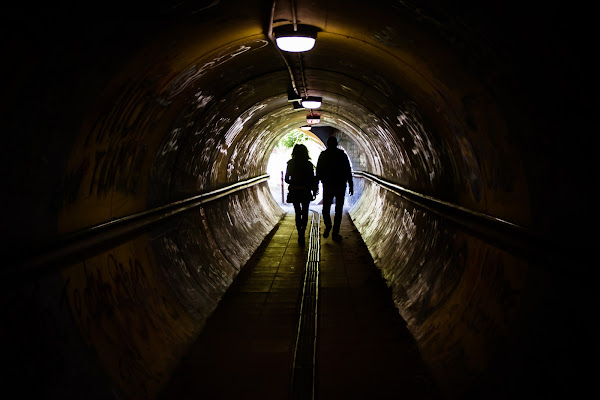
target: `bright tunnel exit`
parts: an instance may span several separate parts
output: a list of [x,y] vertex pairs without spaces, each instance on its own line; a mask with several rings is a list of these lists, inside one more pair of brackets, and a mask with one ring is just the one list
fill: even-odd
[[[292,129],[281,138],[274,148],[269,158],[267,166],[267,174],[269,174],[269,189],[275,200],[282,208],[286,209],[292,205],[286,202],[287,190],[287,185],[284,181],[287,163],[291,158],[293,147],[297,144],[302,144],[306,146],[308,150],[310,159],[315,168],[321,151],[326,150],[322,141],[310,131],[304,131],[297,129]],[[321,204],[322,198],[322,190],[320,189],[318,194],[315,199],[311,203],[311,205]]]

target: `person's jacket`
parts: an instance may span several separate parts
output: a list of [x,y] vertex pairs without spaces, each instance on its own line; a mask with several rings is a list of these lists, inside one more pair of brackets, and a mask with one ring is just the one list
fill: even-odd
[[337,148],[328,148],[321,153],[317,162],[316,175],[318,181],[322,182],[324,186],[328,186],[341,188],[345,188],[347,183],[353,188],[352,173],[348,157],[344,151],[336,147]]
[[305,190],[315,196],[317,189],[317,182],[315,178],[314,166],[309,160],[300,160],[292,159],[288,161],[285,177],[285,182],[288,183],[290,191],[299,190]]

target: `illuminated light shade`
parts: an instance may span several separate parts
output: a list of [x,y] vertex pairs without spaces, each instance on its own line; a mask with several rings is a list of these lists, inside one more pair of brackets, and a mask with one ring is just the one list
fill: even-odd
[[305,25],[296,25],[297,29],[295,31],[293,25],[290,24],[277,27],[272,30],[275,37],[276,44],[281,50],[289,52],[303,52],[311,50],[314,46],[316,41],[316,28]]
[[310,96],[304,99],[303,99],[301,103],[302,107],[309,109],[315,109],[320,107],[322,102],[322,98],[320,97]]
[[280,37],[276,39],[277,46],[283,51],[292,52],[303,52],[313,49],[316,39],[310,37],[294,36],[288,36],[286,37]]
[[311,128],[310,126],[306,125],[302,126],[301,125],[300,129],[306,131],[310,130]]
[[320,123],[320,115],[312,115],[312,114],[307,116],[307,124],[316,124]]

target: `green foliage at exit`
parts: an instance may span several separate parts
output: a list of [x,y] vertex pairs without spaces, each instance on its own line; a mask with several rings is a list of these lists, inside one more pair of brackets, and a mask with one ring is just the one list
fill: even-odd
[[292,148],[298,143],[302,143],[309,140],[308,136],[300,131],[294,130],[287,133],[278,143],[277,147]]

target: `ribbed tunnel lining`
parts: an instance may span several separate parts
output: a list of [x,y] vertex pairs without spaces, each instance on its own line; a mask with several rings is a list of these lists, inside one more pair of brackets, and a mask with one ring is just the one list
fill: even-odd
[[[573,5],[508,2],[446,5],[439,1],[362,3],[334,0],[315,8],[306,1],[298,0],[298,19],[323,29],[313,53],[290,57],[293,71],[300,57],[309,94],[324,94],[323,122],[335,127],[356,168],[413,191],[544,233],[564,244],[566,257],[554,258],[555,248],[539,247],[550,256],[524,258],[487,238],[462,229],[374,184],[367,183],[353,215],[382,273],[393,290],[394,301],[438,379],[451,395],[471,390],[515,395],[525,382],[534,395],[569,394],[587,375],[581,359],[592,346],[597,302],[590,258],[596,243],[588,233],[594,184],[594,63],[587,60],[594,43],[592,16]],[[305,115],[287,104],[288,70],[265,34],[271,3],[232,0],[199,3],[185,0],[176,4],[97,5],[93,12],[67,4],[51,4],[44,8],[12,4],[6,18],[3,105],[6,175],[3,226],[6,254],[22,254],[60,236],[261,175],[270,150],[284,132],[305,122]],[[17,285],[8,280],[3,298],[3,341],[9,344],[7,382],[42,393],[98,393],[151,396],[194,337],[244,263],[278,219],[280,211],[263,185],[232,195],[169,220],[95,254],[85,254],[51,274]],[[280,24],[289,19],[289,6],[279,1],[272,17]],[[556,326],[556,315],[569,316],[567,323]]]

